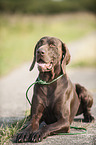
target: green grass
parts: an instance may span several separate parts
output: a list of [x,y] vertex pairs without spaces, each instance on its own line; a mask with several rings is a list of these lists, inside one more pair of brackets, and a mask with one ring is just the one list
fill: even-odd
[[5,144],[9,144],[11,137],[13,137],[13,136],[17,131],[18,130],[17,127],[18,129],[17,125],[13,127],[11,124],[11,127],[8,127],[7,125],[4,127],[0,127],[0,141],[1,145]]
[[2,76],[9,73],[11,70],[17,67],[25,62],[32,60],[34,48],[36,43],[41,37],[46,35],[53,36],[57,37],[66,43],[68,43],[74,40],[78,39],[83,36],[86,35],[92,31],[94,31],[96,27],[95,24],[95,16],[92,14],[83,13],[80,13],[76,14],[69,14],[53,15],[41,16],[21,15],[0,15],[0,76]]
[[10,142],[14,136],[14,134],[15,136],[17,132],[18,133],[24,126],[24,125],[26,122],[28,118],[25,118],[19,121],[15,122],[11,125],[10,126],[5,124],[6,125],[2,125],[0,128],[0,144],[2,145],[7,144],[5,145],[9,144],[8,145],[10,144]]

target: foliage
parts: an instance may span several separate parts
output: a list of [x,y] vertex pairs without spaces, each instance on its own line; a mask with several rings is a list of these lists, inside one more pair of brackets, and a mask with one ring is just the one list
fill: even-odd
[[8,144],[10,144],[10,142],[16,133],[18,133],[18,131],[20,131],[24,126],[24,124],[25,126],[28,119],[26,116],[25,118],[19,121],[15,122],[9,126],[10,125],[3,124],[1,125],[0,130],[0,143],[1,145],[6,144],[10,145]]
[[0,141],[1,145],[6,144],[8,144],[10,139],[14,134],[14,132],[15,134],[17,130],[17,126],[13,127],[14,126],[8,127],[6,124],[6,127],[2,127],[1,125],[0,130]]
[[1,12],[5,12],[16,13],[16,12],[23,13],[42,14],[50,14],[59,13],[70,12],[87,11],[95,13],[96,11],[95,7],[96,3],[96,1],[94,0],[79,0],[81,1],[75,0],[62,0],[58,1],[54,0],[26,0],[28,1],[24,0],[0,0],[0,10]]

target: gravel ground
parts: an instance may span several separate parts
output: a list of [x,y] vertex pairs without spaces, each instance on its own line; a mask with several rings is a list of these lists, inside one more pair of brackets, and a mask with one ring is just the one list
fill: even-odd
[[[3,122],[11,123],[15,121],[13,120],[18,120],[23,118],[25,115],[25,111],[28,109],[30,109],[30,106],[26,100],[25,95],[26,90],[31,83],[35,81],[36,77],[38,76],[38,72],[36,66],[32,72],[29,72],[28,70],[29,68],[31,63],[30,62],[26,64],[25,64],[21,67],[16,70],[15,70],[7,76],[4,76],[4,77],[0,79],[0,124],[5,123]],[[71,136],[65,135],[59,135],[51,136],[46,139],[45,139],[40,143],[36,143],[36,145],[72,145],[95,145],[96,143],[96,121],[93,123],[83,123],[81,119],[82,119],[82,115],[76,118],[72,124],[72,125],[79,126],[87,127],[87,132],[86,134],[76,135],[69,135]],[[67,68],[67,71],[68,75],[74,84],[75,81],[83,85],[92,92],[94,100],[94,103],[91,111],[94,117],[96,118],[96,68],[74,68],[76,69],[71,68]],[[88,36],[85,38],[83,38],[75,43],[69,44],[70,48],[71,55],[75,56],[75,53],[80,50],[80,45],[86,47],[88,46],[89,47],[88,43],[92,44],[93,46],[94,40],[95,39],[91,39],[94,35],[95,37],[95,33],[90,36],[91,42],[89,42],[89,36]],[[29,94],[30,98],[29,96],[30,100],[32,95],[32,90],[30,90]],[[10,145],[14,143],[10,142]],[[29,143],[25,143],[29,145],[31,144]],[[73,52],[72,49],[72,48],[74,48]],[[76,58],[73,59],[76,60]]]

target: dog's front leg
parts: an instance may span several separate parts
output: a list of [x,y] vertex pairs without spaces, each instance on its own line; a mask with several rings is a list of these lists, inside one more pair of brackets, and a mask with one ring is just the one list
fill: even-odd
[[43,127],[32,134],[31,139],[32,142],[38,142],[43,140],[43,138],[44,138],[51,134],[56,134],[61,132],[65,133],[63,132],[69,132],[70,130],[70,125],[69,121],[62,118],[63,119],[61,119],[56,122],[52,124],[43,126]]
[[31,117],[30,121],[28,121],[27,125],[28,123],[27,127],[19,132],[16,137],[15,142],[26,142],[30,141],[30,138],[34,131],[35,133],[39,128],[39,122],[42,116],[43,111],[44,109],[42,104],[38,104],[38,105],[35,110],[35,107],[34,109],[34,113]]

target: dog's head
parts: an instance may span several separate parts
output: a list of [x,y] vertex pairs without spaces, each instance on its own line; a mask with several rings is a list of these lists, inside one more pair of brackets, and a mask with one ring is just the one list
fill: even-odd
[[52,71],[53,68],[57,65],[61,65],[63,73],[65,73],[65,66],[69,63],[70,59],[70,55],[68,50],[66,46],[63,42],[58,39],[54,37],[44,37],[40,39],[37,43],[35,47],[34,56],[34,58],[30,68],[30,72],[34,67],[36,61],[37,62],[39,71],[41,72],[45,72]]

